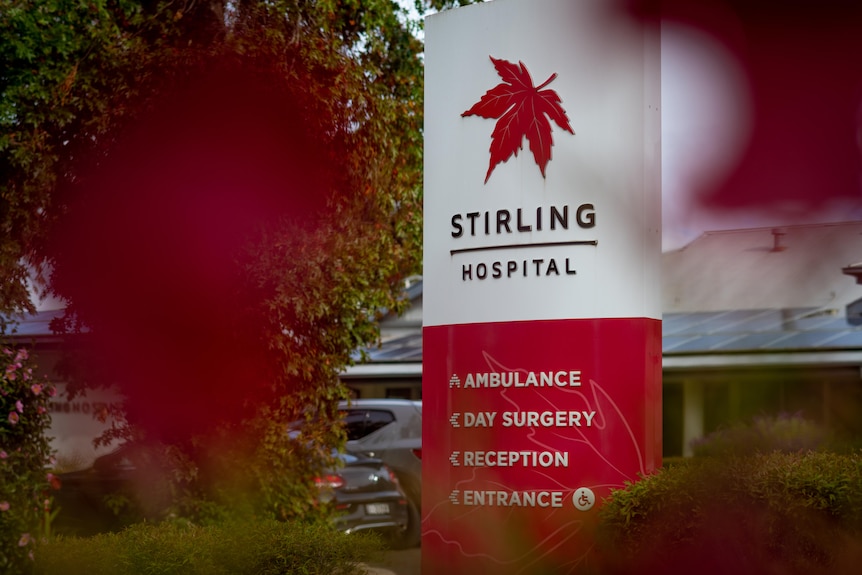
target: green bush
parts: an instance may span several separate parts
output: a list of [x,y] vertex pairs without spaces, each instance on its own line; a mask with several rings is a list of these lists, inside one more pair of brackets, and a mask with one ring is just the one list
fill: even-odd
[[694,456],[740,455],[778,451],[788,452],[813,450],[822,448],[830,442],[827,432],[816,424],[797,415],[758,416],[750,422],[740,423],[714,432],[692,443],[692,448]]
[[101,534],[90,538],[55,538],[40,545],[35,564],[35,573],[43,575],[227,575],[244,574],[347,575],[365,573],[361,563],[376,559],[382,548],[379,539],[370,535],[340,533],[327,523],[281,522],[271,519],[245,519],[225,522],[217,525],[199,526],[179,521],[170,521],[157,524],[139,523],[121,532]]
[[34,367],[25,349],[1,348],[0,353],[0,572],[10,574],[28,572],[32,562],[34,543],[41,535],[50,535],[50,527],[53,516],[53,489],[58,486],[55,477],[47,470],[53,454],[45,434],[50,424],[47,402],[55,390],[50,386],[33,378]]
[[666,469],[613,493],[601,510],[597,537],[600,554],[606,558],[606,572],[707,573],[760,573],[765,574],[856,573],[862,554],[862,455],[824,452],[804,452],[786,453],[775,451],[746,456],[695,458]]

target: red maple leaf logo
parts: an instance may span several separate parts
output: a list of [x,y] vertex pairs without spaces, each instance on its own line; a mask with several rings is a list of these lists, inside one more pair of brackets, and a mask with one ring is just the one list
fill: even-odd
[[517,156],[523,145],[523,138],[526,137],[536,162],[545,178],[545,169],[551,157],[551,149],[553,145],[551,119],[562,129],[574,134],[565,111],[560,104],[561,100],[555,91],[542,89],[553,81],[558,74],[553,74],[541,85],[534,87],[531,76],[521,61],[516,65],[503,59],[490,58],[497,72],[504,82],[487,91],[477,103],[463,113],[462,117],[474,115],[489,119],[498,119],[492,135],[489,168],[485,179],[486,183],[497,164],[507,161],[513,154]]

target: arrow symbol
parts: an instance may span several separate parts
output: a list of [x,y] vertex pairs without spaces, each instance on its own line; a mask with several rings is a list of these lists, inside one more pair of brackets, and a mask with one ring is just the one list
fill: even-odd
[[456,428],[460,427],[459,418],[461,414],[456,412],[457,413],[453,413],[449,420],[452,427]]
[[460,389],[461,385],[461,381],[457,374],[453,374],[450,379],[449,381],[449,385],[450,389],[454,387],[456,387]]
[[455,505],[459,505],[459,499],[460,491],[458,490],[454,490],[450,493],[449,498],[450,502]]
[[459,466],[460,464],[458,460],[460,453],[459,451],[454,451],[451,455],[449,459],[452,465],[455,466]]

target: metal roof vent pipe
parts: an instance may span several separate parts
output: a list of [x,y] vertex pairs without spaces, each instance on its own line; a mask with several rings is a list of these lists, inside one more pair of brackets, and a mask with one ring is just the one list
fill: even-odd
[[773,228],[771,232],[773,236],[773,246],[770,252],[779,252],[784,251],[788,248],[782,244],[782,239],[787,233],[784,228]]

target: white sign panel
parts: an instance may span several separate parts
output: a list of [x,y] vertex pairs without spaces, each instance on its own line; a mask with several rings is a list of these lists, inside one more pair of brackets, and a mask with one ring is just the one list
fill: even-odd
[[[660,99],[658,39],[601,0],[498,0],[436,14],[426,20],[425,189],[425,214],[424,313],[426,325],[584,317],[661,317],[658,275],[660,252]],[[506,104],[500,99],[507,89],[517,107],[492,118]],[[467,113],[486,97],[485,116]]]

